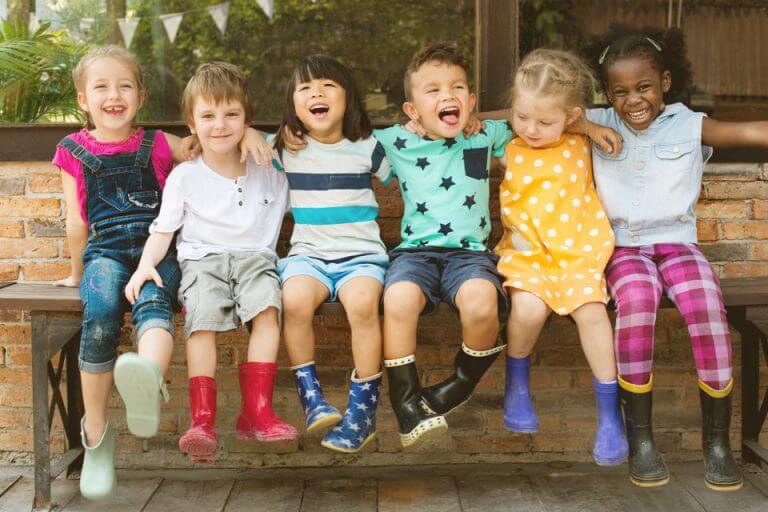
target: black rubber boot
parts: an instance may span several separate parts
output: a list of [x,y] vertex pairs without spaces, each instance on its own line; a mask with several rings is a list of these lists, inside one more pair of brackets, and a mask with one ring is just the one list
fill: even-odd
[[423,405],[426,411],[436,414],[448,414],[469,400],[477,384],[485,373],[505,347],[501,346],[485,351],[477,351],[463,345],[456,354],[454,372],[444,381],[429,387],[423,388],[421,393]]
[[401,441],[404,447],[408,447],[423,439],[447,430],[447,424],[444,417],[440,415],[429,414],[421,407],[421,388],[415,363],[415,359],[413,355],[398,359],[385,360],[384,364],[386,368],[389,385],[390,402],[398,421]]
[[622,387],[620,391],[629,448],[629,458],[630,480],[636,485],[643,487],[659,487],[669,483],[669,472],[656,448],[652,431],[652,392],[637,393],[626,390]]
[[739,489],[743,486],[742,473],[734,458],[730,447],[729,436],[731,413],[731,394],[718,398],[712,397],[700,388],[699,391],[702,415],[702,442],[705,466],[705,478],[707,486],[711,489],[717,491],[734,491]]

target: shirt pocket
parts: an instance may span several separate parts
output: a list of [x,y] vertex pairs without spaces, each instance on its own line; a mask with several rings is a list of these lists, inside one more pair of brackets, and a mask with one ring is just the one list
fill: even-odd
[[654,151],[659,164],[659,171],[667,173],[691,170],[693,166],[694,150],[696,146],[695,140],[690,142],[680,143],[660,144],[655,146]]
[[128,192],[127,196],[130,203],[136,207],[149,210],[155,210],[159,205],[159,193],[155,190],[144,190],[146,191]]
[[489,178],[488,163],[488,150],[487,146],[482,148],[463,149],[464,172],[467,177],[478,180],[483,180]]

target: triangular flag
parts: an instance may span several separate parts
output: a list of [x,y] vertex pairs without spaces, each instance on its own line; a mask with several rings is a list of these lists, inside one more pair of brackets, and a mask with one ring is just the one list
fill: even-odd
[[257,0],[259,5],[264,12],[267,17],[271,20],[273,18],[274,10],[274,0]]
[[207,8],[208,11],[217,27],[223,35],[225,33],[227,21],[228,14],[229,2],[218,4]]
[[117,20],[124,42],[126,48],[129,48],[130,46],[140,19],[141,18],[118,18]]
[[162,21],[164,27],[171,43],[173,43],[177,34],[179,27],[183,17],[183,13],[174,13],[158,16]]

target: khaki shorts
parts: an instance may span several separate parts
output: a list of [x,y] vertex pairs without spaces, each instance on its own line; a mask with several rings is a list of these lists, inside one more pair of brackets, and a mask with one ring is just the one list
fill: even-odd
[[182,274],[179,296],[185,319],[185,337],[196,331],[227,331],[237,328],[240,323],[244,325],[263,311],[272,306],[281,311],[281,291],[279,277],[276,267],[277,257],[270,252],[239,252],[237,253],[215,254],[208,255],[199,260],[185,260],[180,263]]

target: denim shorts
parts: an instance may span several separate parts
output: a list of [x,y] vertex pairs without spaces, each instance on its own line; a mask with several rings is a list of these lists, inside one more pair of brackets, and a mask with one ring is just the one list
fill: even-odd
[[181,262],[182,280],[179,290],[179,299],[182,304],[185,321],[185,337],[196,331],[211,331],[220,332],[235,329],[241,324],[246,325],[259,314],[272,306],[280,311],[282,305],[280,283],[276,268],[277,257],[271,252],[246,251],[207,255],[198,260],[185,260]]
[[385,277],[385,290],[394,283],[402,281],[411,282],[419,286],[428,301],[422,314],[428,314],[434,312],[440,302],[446,302],[456,309],[455,297],[463,283],[471,279],[483,279],[489,281],[497,290],[499,314],[506,315],[508,308],[507,297],[502,285],[504,279],[498,272],[496,266],[498,257],[491,252],[429,247],[421,249],[397,249],[390,252],[390,265]]
[[387,254],[366,254],[339,261],[328,261],[303,255],[290,256],[279,261],[278,268],[282,284],[294,276],[309,276],[316,279],[328,288],[330,295],[329,301],[336,301],[338,291],[350,279],[362,276],[372,277],[383,284],[389,260]]
[[91,373],[104,373],[112,370],[117,356],[117,348],[125,312],[130,309],[132,323],[136,330],[136,336],[139,341],[146,331],[153,328],[161,328],[174,335],[173,307],[181,275],[174,251],[170,251],[156,267],[164,286],[159,288],[153,281],[145,282],[134,305],[130,305],[125,298],[124,289],[139,261],[144,242],[148,233],[148,222],[115,226],[101,231],[90,239],[84,255],[84,271],[80,285],[80,296],[83,303],[83,317],[79,361],[79,369]]

